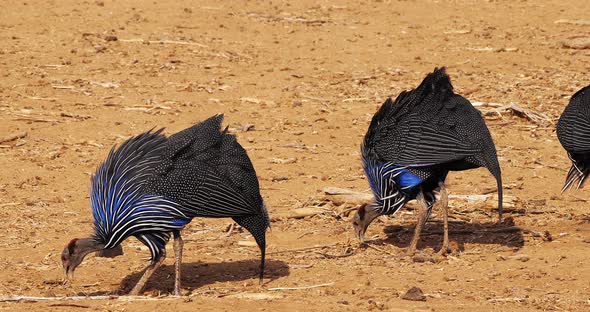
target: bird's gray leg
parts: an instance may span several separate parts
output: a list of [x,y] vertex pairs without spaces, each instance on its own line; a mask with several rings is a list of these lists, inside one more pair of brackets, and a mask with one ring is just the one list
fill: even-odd
[[145,284],[149,278],[161,265],[165,259],[166,257],[165,251],[163,251],[159,259],[156,260],[151,262],[147,267],[143,275],[132,290],[130,291],[129,295],[138,295],[142,291]]
[[425,199],[422,191],[421,190],[416,198],[420,204],[418,210],[418,219],[414,233],[414,235],[407,252],[408,256],[412,256],[415,254],[421,231],[425,223],[428,210],[428,204]]
[[175,262],[175,280],[174,293],[177,297],[181,295],[180,287],[181,273],[181,265],[183,246],[183,241],[180,234],[180,231],[173,231],[174,238],[174,242]]
[[439,184],[440,200],[440,204],[443,210],[443,222],[444,226],[443,233],[443,242],[442,246],[437,255],[442,256],[446,255],[446,254],[452,252],[449,245],[448,224],[448,194],[445,186],[442,180]]

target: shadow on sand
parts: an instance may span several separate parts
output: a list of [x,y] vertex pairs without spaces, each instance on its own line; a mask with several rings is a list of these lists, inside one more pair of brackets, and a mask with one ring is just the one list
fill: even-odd
[[[255,279],[254,283],[258,284],[259,260],[252,260],[212,263],[203,262],[185,263],[181,264],[181,285],[182,289],[191,291],[207,285],[219,282],[239,281]],[[174,264],[170,265],[163,265],[151,276],[143,291],[146,292],[155,291],[163,293],[172,293],[174,286]],[[281,277],[289,275],[289,267],[285,262],[271,259],[267,259],[265,267],[264,282],[268,282]],[[122,280],[120,284],[119,290],[114,293],[96,293],[90,295],[107,295],[111,294],[122,295],[128,294],[143,274],[144,270],[128,275]]]
[[[465,244],[493,244],[516,248],[520,248],[524,246],[523,229],[514,225],[513,219],[509,218],[500,223],[491,222],[485,223],[470,223],[462,221],[449,221],[449,239],[452,245],[458,245],[461,252],[464,251]],[[386,239],[378,239],[371,242],[373,244],[392,244],[401,248],[408,248],[414,232],[415,225],[389,225],[384,228],[384,232],[388,235]],[[443,226],[442,222],[436,221],[426,222],[426,224],[422,231],[420,240],[418,244],[418,250],[428,248],[432,248],[438,251],[442,244],[443,234]]]

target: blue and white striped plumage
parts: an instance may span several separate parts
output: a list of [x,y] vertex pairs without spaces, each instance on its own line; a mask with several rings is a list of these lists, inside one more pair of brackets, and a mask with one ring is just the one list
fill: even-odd
[[363,167],[374,195],[376,208],[380,211],[381,214],[388,215],[393,214],[403,207],[408,200],[407,196],[402,191],[398,184],[396,182],[396,178],[406,169],[403,167],[396,166],[392,163],[388,162],[380,164],[373,160],[369,159],[364,152],[362,157]]
[[450,171],[461,171],[485,166],[496,178],[499,196],[498,206],[501,218],[502,202],[501,174],[493,141],[481,115],[466,99],[454,93],[449,77],[443,67],[428,75],[416,89],[402,92],[395,100],[388,99],[374,115],[365,136],[361,149],[364,170],[374,194],[376,203],[373,207],[383,214],[391,214],[397,211],[408,201],[422,194],[430,211],[435,200],[434,193],[444,181]]
[[245,150],[240,146],[235,137],[220,129],[224,115],[217,115],[167,138],[161,134],[162,130],[140,134],[113,148],[106,159],[98,168],[91,180],[91,201],[95,230],[94,239],[106,248],[113,248],[130,236],[135,236],[149,248],[154,261],[160,258],[172,231],[180,230],[195,217],[230,217],[253,234],[264,255],[266,229],[270,226],[270,220],[260,194],[256,173]]
[[[95,228],[95,239],[103,243],[106,248],[113,248],[119,244],[128,237],[134,235],[142,238],[149,248],[153,258],[157,257],[169,238],[169,231],[180,229],[192,219],[184,213],[178,204],[160,195],[146,194],[143,190],[153,173],[155,167],[160,161],[160,156],[167,140],[161,133],[162,129],[155,132],[148,132],[130,139],[117,148],[113,147],[107,158],[98,168],[95,175],[91,179],[91,191],[90,196]],[[160,231],[165,234],[159,236]]]

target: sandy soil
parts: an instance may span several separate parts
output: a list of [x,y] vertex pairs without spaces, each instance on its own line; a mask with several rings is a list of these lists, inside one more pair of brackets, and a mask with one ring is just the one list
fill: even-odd
[[[590,2],[578,0],[512,1],[364,1],[345,3],[338,1],[248,1],[243,3],[227,1],[5,1],[0,2],[0,137],[26,130],[27,137],[0,144],[0,211],[2,235],[0,239],[0,296],[55,296],[121,294],[129,290],[146,264],[147,250],[133,238],[124,242],[125,256],[112,259],[89,257],[78,270],[74,283],[62,286],[59,253],[69,239],[89,234],[92,226],[88,195],[89,176],[115,143],[153,127],[165,126],[171,134],[216,113],[226,113],[225,121],[248,151],[259,175],[263,194],[276,221],[268,235],[268,271],[263,286],[256,279],[259,249],[237,244],[252,239],[240,230],[224,236],[230,220],[195,219],[186,229],[183,286],[186,298],[169,299],[173,286],[172,258],[149,282],[145,294],[164,298],[149,301],[105,300],[15,302],[0,303],[0,310],[81,310],[140,311],[172,308],[180,311],[209,310],[312,310],[467,311],[590,310],[590,215],[586,189],[559,194],[569,162],[556,138],[553,124],[573,93],[589,83],[590,50],[565,48],[563,42],[576,37],[590,36],[590,26],[574,22],[588,18]],[[507,104],[514,103],[548,117],[533,121],[505,110],[495,114],[493,104],[481,106],[499,151],[507,195],[516,198],[506,213],[521,230],[509,232],[506,225],[498,225],[493,200],[483,203],[452,202],[451,237],[456,252],[440,263],[416,263],[400,258],[409,242],[415,219],[411,209],[375,222],[368,231],[373,248],[362,248],[355,240],[348,217],[340,213],[347,207],[323,200],[322,187],[333,186],[368,192],[359,157],[359,145],[373,113],[386,98],[418,84],[427,72],[445,64],[458,92],[474,102]],[[494,179],[482,169],[450,175],[449,186],[451,194],[481,194],[493,192]],[[436,210],[419,247],[426,256],[436,251],[441,241],[440,213]],[[300,220],[284,217],[301,207],[324,207],[326,212]],[[422,289],[427,301],[408,301],[400,298],[413,285]],[[269,291],[276,287],[298,287],[334,283],[321,288]]]

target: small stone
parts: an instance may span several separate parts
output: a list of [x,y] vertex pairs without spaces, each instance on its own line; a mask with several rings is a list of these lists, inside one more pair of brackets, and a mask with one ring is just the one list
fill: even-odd
[[250,131],[254,131],[255,129],[255,125],[253,124],[245,124],[241,126],[243,127],[242,128],[241,130],[245,132]]
[[104,40],[108,42],[114,41],[118,41],[118,37],[114,35],[109,35],[105,36]]
[[514,259],[522,262],[526,262],[530,260],[530,257],[527,255],[518,255],[514,256]]
[[418,301],[426,301],[426,297],[423,293],[421,289],[417,287],[411,287],[402,297],[403,300]]
[[368,310],[371,311],[375,309],[382,310],[384,310],[385,307],[383,303],[378,302],[372,299],[369,299],[367,303],[369,304]]
[[290,164],[295,163],[297,162],[297,158],[293,157],[292,157],[285,159],[277,158],[273,158],[271,159],[271,163],[278,164]]
[[576,49],[590,49],[590,38],[586,37],[582,37],[584,38],[576,38],[567,40],[562,42],[562,46],[565,48]]
[[108,49],[104,46],[98,45],[94,47],[96,52],[98,53],[102,53],[106,51]]

